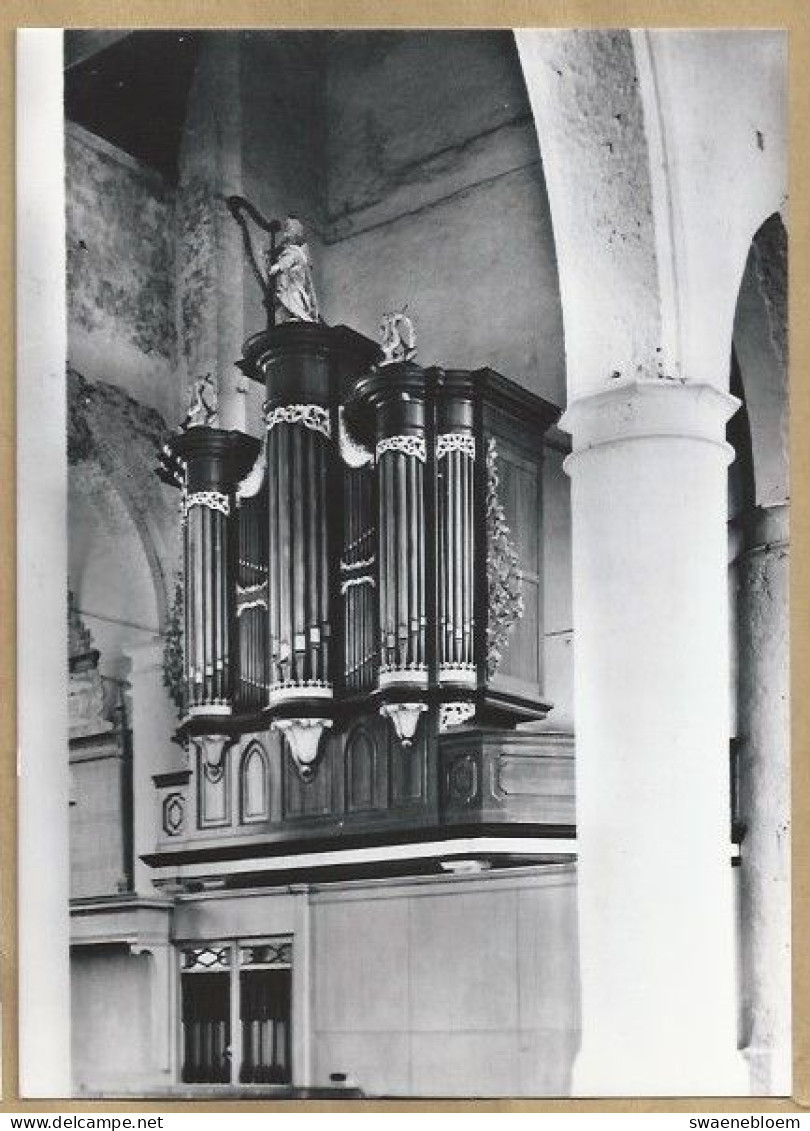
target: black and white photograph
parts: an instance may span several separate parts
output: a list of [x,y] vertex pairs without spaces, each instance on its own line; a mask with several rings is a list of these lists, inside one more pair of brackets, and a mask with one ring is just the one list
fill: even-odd
[[[788,34],[783,28],[247,29],[99,29],[19,32],[22,217],[19,418],[20,1095],[98,1099],[444,1099],[645,1096],[785,1096],[791,1094],[788,340]],[[45,80],[58,86],[59,120],[47,143],[37,131]]]

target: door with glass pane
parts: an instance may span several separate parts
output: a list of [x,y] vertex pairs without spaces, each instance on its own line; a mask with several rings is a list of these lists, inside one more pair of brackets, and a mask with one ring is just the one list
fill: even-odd
[[181,953],[182,1081],[189,1083],[273,1084],[286,1085],[292,1082],[291,1057],[291,991],[292,939],[274,938],[259,941],[214,943],[184,948]]
[[230,946],[216,946],[183,951],[183,967],[181,975],[183,1052],[181,1077],[184,1083],[229,1083],[231,1076],[231,999]]
[[290,970],[248,970],[240,972],[240,1012],[242,1028],[242,1066],[239,1080],[244,1083],[273,1083],[282,1084],[290,1082]]

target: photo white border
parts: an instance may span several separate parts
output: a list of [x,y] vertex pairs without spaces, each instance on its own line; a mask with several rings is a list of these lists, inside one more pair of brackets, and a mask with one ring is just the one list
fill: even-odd
[[17,180],[17,734],[18,846],[19,1094],[27,1097],[70,1096],[69,883],[69,831],[66,608],[67,548],[66,364],[67,342],[63,101],[63,38],[61,29],[28,29],[17,31],[16,144]]

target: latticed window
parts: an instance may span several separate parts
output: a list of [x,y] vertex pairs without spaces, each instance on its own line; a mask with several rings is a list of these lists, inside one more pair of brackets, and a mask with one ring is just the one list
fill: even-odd
[[187,1083],[258,1084],[291,1084],[291,992],[292,940],[287,937],[244,942],[214,942],[181,950],[182,1034],[182,1080]]

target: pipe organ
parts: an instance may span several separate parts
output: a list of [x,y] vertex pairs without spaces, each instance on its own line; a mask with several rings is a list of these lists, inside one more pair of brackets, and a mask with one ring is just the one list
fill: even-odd
[[212,717],[232,714],[234,697],[234,666],[232,652],[235,604],[233,598],[238,592],[232,561],[233,521],[236,485],[255,449],[255,441],[241,434],[203,426],[186,430],[173,440],[170,453],[172,481],[181,488],[181,519],[183,530],[184,590],[184,703],[188,717]]
[[[289,321],[249,338],[239,365],[248,378],[264,386],[263,434],[256,438],[206,425],[185,427],[168,444],[162,474],[181,488],[184,531],[185,613],[182,739],[195,745],[199,754],[198,810],[221,810],[202,796],[235,770],[226,765],[241,743],[261,741],[279,752],[276,808],[268,807],[266,831],[300,821],[342,831],[354,812],[386,811],[394,824],[437,825],[456,785],[443,767],[442,744],[457,751],[456,734],[509,734],[517,723],[543,718],[549,708],[543,697],[542,556],[542,439],[558,410],[493,371],[422,368],[411,359],[384,363],[377,345],[348,328]],[[231,825],[239,820],[237,803],[229,800]],[[183,826],[191,836],[201,824],[192,820]]]

